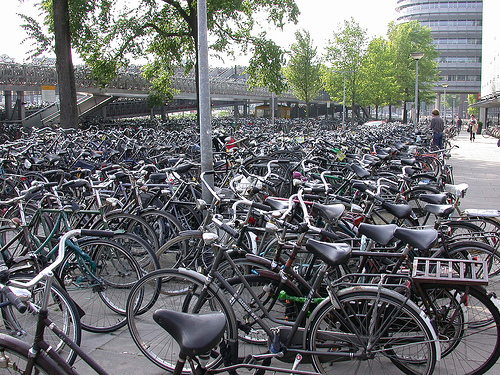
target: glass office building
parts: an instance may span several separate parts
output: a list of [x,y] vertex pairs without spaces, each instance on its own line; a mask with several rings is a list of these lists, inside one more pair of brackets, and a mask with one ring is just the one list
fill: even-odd
[[414,20],[420,21],[422,25],[430,27],[437,49],[440,53],[438,60],[441,79],[435,89],[438,94],[435,106],[442,109],[441,99],[444,89],[441,84],[447,84],[446,93],[451,95],[446,102],[453,98],[451,107],[447,106],[447,118],[451,119],[452,113],[465,118],[468,94],[479,94],[481,90],[482,36],[483,8],[483,0],[398,0],[396,9],[399,13],[398,24]]

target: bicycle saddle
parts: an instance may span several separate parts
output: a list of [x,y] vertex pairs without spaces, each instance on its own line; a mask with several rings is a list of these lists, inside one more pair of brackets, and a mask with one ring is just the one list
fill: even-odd
[[192,314],[184,313],[163,309],[158,309],[153,314],[153,319],[174,338],[179,345],[181,354],[182,353],[189,357],[193,357],[207,352],[214,347],[219,342],[223,335],[226,324],[226,318],[224,314],[217,312],[205,314]]
[[385,209],[390,213],[400,219],[410,217],[412,214],[412,207],[407,204],[395,204],[387,202],[383,202],[381,206]]
[[345,263],[350,258],[351,254],[351,248],[349,245],[341,243],[328,243],[315,240],[309,238],[306,243],[306,249],[313,254],[330,266],[336,266]]
[[361,223],[358,228],[358,234],[363,235],[382,245],[388,245],[390,241],[394,238],[394,232],[397,227],[395,224],[381,225],[376,225]]
[[343,214],[345,210],[345,206],[342,204],[333,204],[327,205],[321,204],[317,202],[313,202],[312,206],[312,210],[313,214],[320,216],[331,222],[337,220]]
[[433,229],[417,229],[397,228],[394,233],[394,236],[399,239],[403,242],[415,248],[422,250],[427,250],[431,248],[437,240],[438,236],[438,232]]
[[453,212],[455,209],[453,205],[443,204],[427,204],[424,208],[425,211],[435,215],[435,216],[443,218],[449,217]]
[[418,199],[423,201],[424,202],[434,204],[442,204],[446,203],[448,197],[446,193],[438,193],[434,194],[419,194]]

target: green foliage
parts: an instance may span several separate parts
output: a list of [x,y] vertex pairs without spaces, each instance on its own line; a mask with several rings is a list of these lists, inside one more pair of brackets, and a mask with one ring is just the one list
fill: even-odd
[[[153,93],[157,95],[166,94],[165,99],[169,97],[171,91],[161,86],[169,83],[168,75],[173,73],[174,67],[181,66],[188,72],[196,66],[197,52],[197,9],[195,0],[138,0],[130,3],[120,0],[70,0],[71,25],[73,46],[83,59],[91,66],[99,84],[105,84],[113,78],[113,66],[117,70],[128,64],[130,59],[141,58],[148,58],[147,76],[153,79]],[[207,23],[209,31],[210,49],[216,55],[222,51],[231,54],[238,45],[244,52],[254,53],[249,71],[252,76],[251,83],[268,87],[277,93],[282,92],[286,87],[280,72],[284,59],[282,50],[263,33],[255,32],[264,28],[254,19],[254,14],[264,14],[268,16],[263,22],[282,28],[284,24],[289,22],[296,23],[299,12],[294,0],[209,0],[207,4]],[[30,38],[36,41],[38,54],[50,47],[53,21],[49,6],[52,0],[39,0],[38,4],[45,17],[41,24],[25,16],[25,28]],[[157,73],[152,70],[160,68]]]
[[291,47],[291,55],[289,64],[284,70],[285,77],[291,86],[296,97],[306,102],[307,106],[306,114],[309,118],[309,105],[310,101],[316,98],[323,86],[321,79],[321,66],[317,56],[317,50],[313,45],[309,32],[303,30],[295,33],[296,41]]
[[419,21],[412,21],[407,23],[395,25],[394,23],[390,23],[388,33],[391,51],[390,56],[394,66],[395,79],[399,96],[395,98],[396,100],[411,101],[415,99],[416,63],[410,54],[414,52],[424,52],[424,57],[419,60],[419,98],[424,101],[428,101],[434,97],[433,88],[439,79],[436,60],[439,54],[434,44],[430,28],[422,26]]
[[253,55],[250,60],[250,64],[247,70],[249,77],[247,82],[251,88],[258,87],[266,87],[272,92],[279,94],[283,93],[288,87],[281,72],[282,71],[282,67],[285,63],[283,49],[270,40],[265,39],[263,34],[261,37],[254,40]]
[[337,32],[333,32],[333,39],[329,41],[325,58],[325,60],[328,65],[323,71],[322,77],[326,90],[332,99],[342,102],[343,98],[344,81],[345,79],[346,97],[346,101],[353,107],[357,100],[357,96],[360,86],[359,78],[367,47],[368,41],[366,29],[361,28],[352,17],[350,21],[345,20],[342,28]]
[[467,113],[469,116],[473,115],[477,117],[480,111],[479,107],[473,107],[471,106],[477,102],[477,94],[468,94],[467,99],[468,97],[468,103],[469,105],[467,109]]
[[361,105],[373,105],[377,108],[391,103],[396,94],[397,88],[395,77],[394,66],[390,54],[390,43],[385,39],[380,37],[370,41],[360,71],[360,90],[358,103]]

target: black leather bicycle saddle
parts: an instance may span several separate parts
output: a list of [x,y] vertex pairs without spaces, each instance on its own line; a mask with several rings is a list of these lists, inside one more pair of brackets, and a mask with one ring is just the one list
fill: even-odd
[[313,254],[326,263],[330,266],[334,266],[342,264],[346,262],[350,258],[351,254],[351,248],[349,245],[341,243],[328,243],[315,240],[309,238],[306,243],[306,249]]
[[223,335],[226,324],[226,318],[224,314],[217,312],[205,314],[191,314],[162,309],[158,309],[153,314],[153,319],[174,338],[179,345],[181,353],[189,357],[193,357],[207,352],[214,347],[219,342]]

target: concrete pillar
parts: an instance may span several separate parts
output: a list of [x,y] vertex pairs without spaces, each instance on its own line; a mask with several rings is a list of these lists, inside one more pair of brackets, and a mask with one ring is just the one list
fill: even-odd
[[233,106],[233,116],[235,117],[239,117],[239,106],[237,102],[235,102]]
[[106,111],[107,106],[103,106],[105,107],[102,107],[100,111],[101,113],[101,117],[104,119],[108,118],[107,117],[107,109]]
[[24,91],[18,91],[16,92],[17,96],[17,102],[18,104],[16,116],[18,120],[24,120],[25,116],[25,98]]
[[244,100],[243,107],[243,115],[244,117],[248,117],[248,100]]
[[9,120],[12,118],[12,91],[8,90],[6,90],[5,92],[4,90],[5,106],[6,119]]

